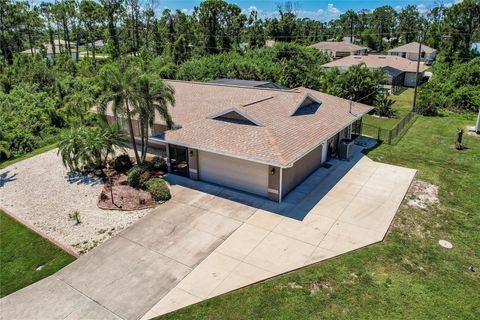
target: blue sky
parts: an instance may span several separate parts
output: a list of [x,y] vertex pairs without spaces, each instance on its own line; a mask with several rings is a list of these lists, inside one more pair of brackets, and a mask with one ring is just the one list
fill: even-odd
[[[416,1],[404,0],[405,1],[397,0],[331,0],[324,1],[312,0],[296,0],[292,1],[297,5],[298,15],[304,17],[326,21],[336,18],[342,13],[350,9],[357,11],[363,9],[372,9],[384,5],[390,5],[398,11],[403,7],[409,4],[417,6],[420,12],[424,12],[429,9],[435,6],[435,0],[420,0]],[[255,7],[262,17],[270,17],[275,14],[276,8],[278,3],[284,3],[284,0],[275,0],[271,1],[261,0],[226,0],[229,2],[235,3],[247,12]],[[179,9],[188,12],[202,1],[198,0],[157,0],[157,10],[161,11],[166,7],[172,9]],[[443,3],[448,5],[456,0],[447,0]]]

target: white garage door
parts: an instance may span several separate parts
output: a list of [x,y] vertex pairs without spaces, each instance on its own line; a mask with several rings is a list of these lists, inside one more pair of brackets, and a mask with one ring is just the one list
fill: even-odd
[[199,159],[199,178],[204,181],[226,186],[248,192],[264,196],[267,196],[268,184],[268,166],[253,162],[224,156],[207,152],[199,151],[198,155]]

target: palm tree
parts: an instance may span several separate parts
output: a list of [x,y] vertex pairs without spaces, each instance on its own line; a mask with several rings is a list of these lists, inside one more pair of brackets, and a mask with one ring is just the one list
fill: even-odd
[[138,86],[142,99],[139,108],[140,129],[141,139],[141,160],[144,161],[147,153],[148,147],[149,127],[153,126],[156,112],[164,119],[168,129],[172,129],[173,125],[173,121],[170,114],[169,115],[168,105],[174,106],[175,102],[175,92],[172,86],[168,84],[155,74],[144,74],[139,79]]
[[110,156],[114,155],[117,148],[123,149],[125,140],[123,132],[117,125],[111,126],[107,126],[98,127],[84,127],[74,128],[62,136],[59,145],[58,154],[61,155],[63,164],[72,171],[82,171],[96,169],[100,169],[105,167]]
[[129,69],[125,63],[120,63],[117,65],[109,64],[102,68],[100,73],[100,77],[103,87],[103,93],[100,99],[99,114],[106,114],[108,104],[110,103],[115,117],[121,116],[126,118],[130,137],[130,141],[132,145],[137,163],[141,163],[135,139],[132,121],[132,117],[138,113],[138,109],[143,98],[137,85],[140,74],[140,70],[136,67],[130,67]]
[[394,100],[390,99],[388,94],[380,94],[375,97],[375,99],[374,104],[375,108],[374,112],[379,116],[387,117],[390,118],[394,116],[395,114],[394,110],[392,110],[392,106],[395,102]]
[[59,113],[63,115],[69,124],[76,126],[80,126],[85,125],[85,118],[91,108],[94,104],[94,100],[88,95],[80,91],[77,91],[70,95],[65,98],[65,102],[63,108],[59,109]]

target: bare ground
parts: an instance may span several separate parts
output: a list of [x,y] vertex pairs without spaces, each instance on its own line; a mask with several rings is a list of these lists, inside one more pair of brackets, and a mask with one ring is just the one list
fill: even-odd
[[[151,211],[151,209],[133,211],[103,210],[97,207],[97,200],[104,186],[101,179],[69,173],[62,163],[56,149],[11,165],[0,171],[0,207],[32,224],[56,240],[79,253],[84,253],[116,234]],[[81,224],[76,224],[68,215],[75,211],[79,211]]]
[[438,203],[438,186],[425,181],[414,179],[407,193],[406,198],[406,204],[409,206],[416,207],[422,209],[426,209],[430,206]]

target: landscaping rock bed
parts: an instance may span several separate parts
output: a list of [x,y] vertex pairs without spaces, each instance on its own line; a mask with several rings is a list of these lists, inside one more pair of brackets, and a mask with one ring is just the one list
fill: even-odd
[[[93,178],[88,176],[71,174],[63,165],[56,149],[12,165],[0,170],[0,175],[5,177],[0,188],[0,206],[17,216],[33,225],[54,239],[75,251],[79,253],[84,253],[118,233],[150,212],[152,209],[132,211],[104,210],[97,207],[97,200],[104,187],[103,181],[98,178]],[[69,217],[75,211],[79,211],[79,225]]]

